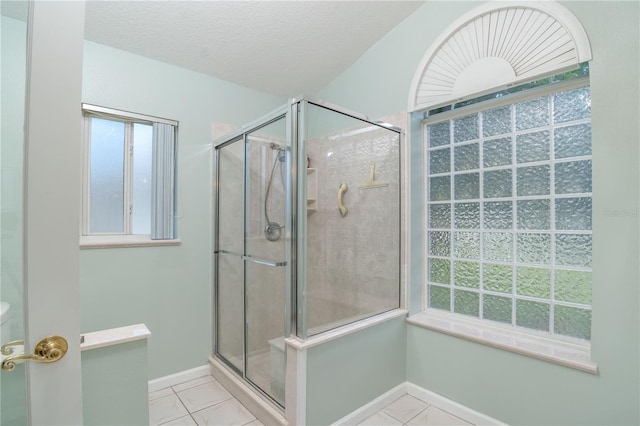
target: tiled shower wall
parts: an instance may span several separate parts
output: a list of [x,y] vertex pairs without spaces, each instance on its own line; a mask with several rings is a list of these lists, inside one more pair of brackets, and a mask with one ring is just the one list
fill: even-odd
[[[308,214],[307,309],[310,333],[359,318],[399,307],[400,287],[400,147],[398,134],[354,119],[351,127],[341,129],[331,135],[310,140],[307,147],[312,167],[317,175],[317,191],[316,212]],[[370,189],[359,189],[370,181],[369,169],[372,161],[375,165],[375,180],[388,182],[388,186]],[[337,207],[337,191],[342,182],[349,186],[342,199],[349,212],[342,217]]]

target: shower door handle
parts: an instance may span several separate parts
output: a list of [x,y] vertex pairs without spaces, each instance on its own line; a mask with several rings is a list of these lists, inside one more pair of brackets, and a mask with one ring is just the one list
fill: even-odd
[[272,267],[279,267],[286,266],[287,262],[285,261],[272,261],[256,258],[249,256],[243,255],[241,256],[242,260],[248,261],[259,264]]

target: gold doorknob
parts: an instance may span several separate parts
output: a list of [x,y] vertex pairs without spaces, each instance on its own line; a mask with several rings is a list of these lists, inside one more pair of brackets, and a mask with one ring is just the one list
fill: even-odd
[[2,354],[9,356],[2,361],[1,368],[6,371],[13,371],[16,366],[16,362],[25,361],[30,361],[42,363],[53,363],[64,357],[68,349],[68,343],[65,338],[58,336],[51,336],[43,339],[36,345],[33,355],[23,354],[10,355],[14,352],[8,347],[24,343],[20,341],[12,342],[2,346]]

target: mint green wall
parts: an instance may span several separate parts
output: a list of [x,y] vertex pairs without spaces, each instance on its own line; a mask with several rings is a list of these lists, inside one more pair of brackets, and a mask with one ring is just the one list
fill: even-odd
[[[0,254],[1,258],[0,277],[0,300],[10,304],[10,336],[2,335],[0,344],[4,344],[10,341],[24,338],[23,315],[23,248],[22,219],[24,126],[26,71],[26,46],[27,32],[26,23],[1,15],[0,28],[1,34],[0,39],[1,69],[0,74],[1,94],[0,157],[1,170],[0,177]],[[27,410],[25,374],[24,365],[18,364],[13,372],[0,374],[0,424],[22,425],[27,423]]]
[[326,343],[307,349],[306,425],[329,425],[364,405],[405,381],[405,368],[406,334],[404,317],[400,317]]
[[81,354],[82,364],[83,416],[83,424],[87,426],[91,425],[102,426],[149,425],[148,397],[147,340],[143,339],[111,346],[83,351]]
[[[23,195],[24,123],[26,79],[26,56],[27,30],[25,22],[3,16],[1,16],[1,73],[1,116],[0,137],[2,141],[0,153],[1,176],[0,174],[1,196],[0,201],[1,211],[0,222],[2,231],[0,235],[0,252],[2,259],[2,266],[0,270],[0,292],[1,300],[10,304],[11,332],[14,339],[22,339],[24,335],[22,302],[23,296]],[[3,337],[3,344],[9,341]]]
[[91,42],[86,42],[84,55],[83,102],[172,119],[179,121],[178,184],[178,237],[183,241],[180,247],[125,248],[81,250],[80,262],[81,304],[81,325],[83,333],[144,322],[152,333],[149,342],[149,378],[153,379],[206,364],[208,356],[212,353],[211,212],[211,157],[212,123],[223,123],[239,126],[256,118],[283,104],[285,100],[160,62]]
[[[593,145],[594,207],[592,358],[598,365],[601,373],[597,376],[525,357],[412,326],[407,330],[407,380],[511,424],[640,424],[639,406],[640,347],[639,270],[639,142],[640,93],[638,73],[640,69],[638,24],[640,17],[639,2],[563,2],[583,24],[591,42],[593,57],[591,68]],[[406,110],[410,84],[417,65],[435,37],[460,16],[479,3],[443,2],[428,2],[316,96],[375,117]],[[424,266],[420,255],[423,242],[419,232],[413,232],[412,247],[417,248],[412,254],[410,293],[414,296],[422,284],[421,273]],[[420,169],[415,166],[412,171],[412,228],[420,229],[423,215]],[[413,151],[421,154],[419,138],[414,138]]]
[[402,111],[406,111],[408,102],[410,84],[420,61],[434,39],[461,15],[479,4],[478,2],[458,1],[429,1],[402,22],[355,62],[349,69],[338,77],[329,85],[314,95],[314,97],[366,115],[373,120]]

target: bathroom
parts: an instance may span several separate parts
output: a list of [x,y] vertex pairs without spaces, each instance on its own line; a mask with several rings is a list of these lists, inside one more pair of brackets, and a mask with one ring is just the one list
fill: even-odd
[[[594,99],[594,176],[594,207],[594,231],[600,236],[594,248],[592,359],[597,361],[601,374],[594,375],[500,350],[397,321],[379,336],[379,346],[395,345],[376,361],[381,383],[374,386],[364,380],[353,382],[350,387],[335,386],[331,399],[324,399],[328,393],[307,393],[310,413],[342,400],[359,407],[400,383],[410,382],[507,423],[570,424],[637,423],[638,382],[637,273],[633,259],[637,259],[637,221],[638,193],[628,181],[637,182],[638,127],[631,126],[637,116],[638,33],[634,23],[639,11],[636,3],[562,2],[586,29],[593,53],[590,81]],[[179,246],[91,249],[76,250],[78,289],[65,293],[63,306],[78,306],[78,334],[142,323],[152,332],[148,342],[148,380],[155,380],[208,365],[208,358],[213,354],[212,267],[212,142],[287,103],[287,97],[272,95],[90,41],[83,42],[81,69],[74,72],[76,82],[82,81],[80,102],[169,118],[180,122],[179,182],[177,206]],[[337,106],[368,115],[372,121],[388,121],[412,133],[406,114],[410,82],[429,46],[452,23],[478,5],[474,2],[424,3],[329,84],[312,93],[314,99],[324,99]],[[362,158],[358,179],[344,179],[350,185],[343,198],[350,213],[331,224],[337,228],[353,218],[359,204],[352,204],[354,196],[366,195],[357,188],[368,180],[370,163],[374,160],[376,177],[390,181],[379,159]],[[411,312],[421,311],[421,264],[407,261],[408,288],[400,301]],[[332,358],[317,352],[307,360],[320,368],[309,381],[325,379],[327,387],[336,376],[349,374],[348,365],[326,365]],[[334,348],[355,360],[370,357],[370,347],[353,337],[352,346],[344,339]],[[423,154],[406,150],[406,183],[418,178]],[[419,211],[422,195],[410,193],[401,219],[408,220]],[[59,167],[79,170],[77,148],[72,148]],[[422,250],[419,240],[400,239],[413,254]],[[324,159],[310,148],[310,168],[320,168]],[[156,90],[161,85],[170,85],[171,91]],[[3,45],[8,26],[3,20]],[[12,157],[3,150],[2,163]],[[11,86],[3,84],[3,99]],[[6,127],[3,107],[3,141]],[[384,190],[371,189],[367,196]],[[326,187],[337,193],[336,185]]]

